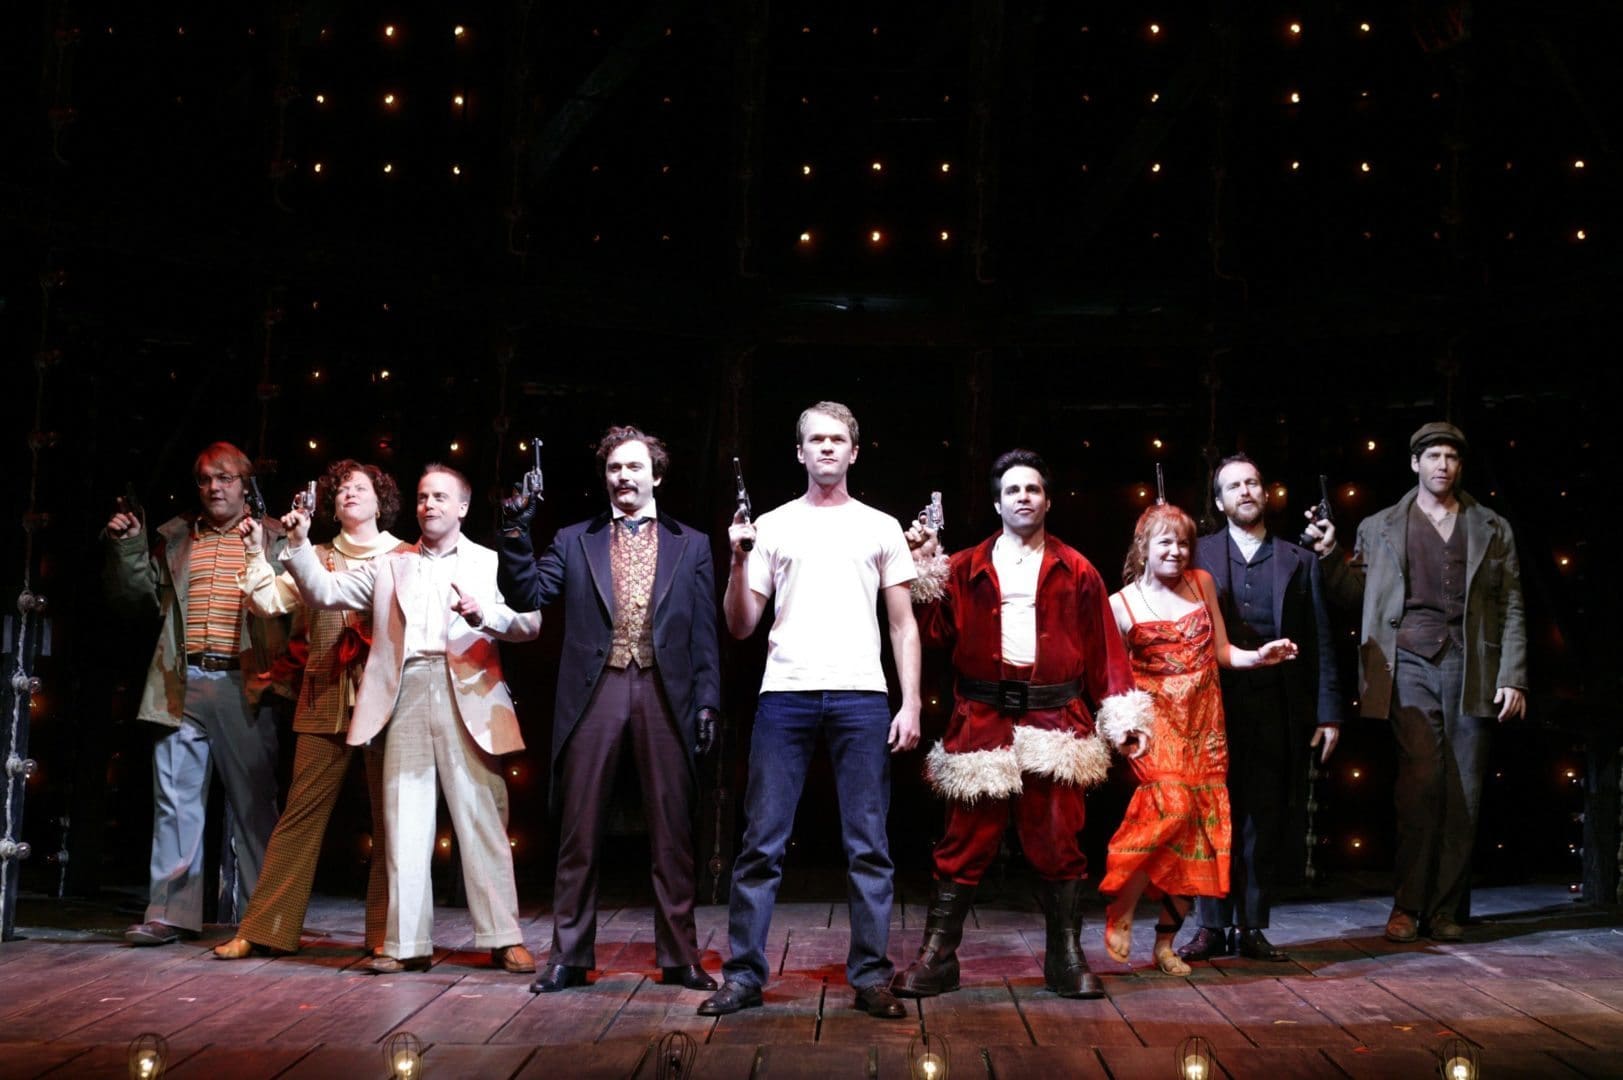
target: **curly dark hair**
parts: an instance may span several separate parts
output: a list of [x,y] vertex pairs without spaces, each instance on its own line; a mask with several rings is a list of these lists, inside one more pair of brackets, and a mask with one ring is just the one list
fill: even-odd
[[337,519],[336,494],[341,485],[351,474],[362,473],[369,479],[378,500],[378,526],[385,530],[392,526],[401,508],[399,488],[392,477],[377,466],[350,459],[342,459],[331,463],[318,483],[318,502],[321,513],[332,519]]
[[1136,524],[1132,543],[1127,552],[1123,569],[1123,586],[1129,585],[1141,578],[1146,569],[1149,541],[1160,532],[1169,530],[1183,537],[1192,545],[1196,537],[1196,524],[1185,511],[1171,504],[1153,504],[1144,510]]
[[632,441],[642,442],[648,449],[654,480],[662,480],[669,465],[669,453],[662,440],[641,430],[633,425],[610,427],[599,440],[596,449],[596,457],[600,478],[605,472],[608,458],[619,446]]

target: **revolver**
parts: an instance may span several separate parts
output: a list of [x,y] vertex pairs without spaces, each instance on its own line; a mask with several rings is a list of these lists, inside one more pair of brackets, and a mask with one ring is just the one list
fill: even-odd
[[[748,523],[752,518],[752,507],[743,476],[739,457],[735,455],[732,460],[734,465],[736,488],[735,499],[737,510],[743,514],[744,522]],[[752,551],[754,546],[754,538],[747,538],[740,541],[740,549],[746,552]]]
[[[1321,498],[1311,511],[1313,522],[1324,521],[1333,523],[1333,514],[1328,485],[1328,475],[1320,474],[1319,479],[1321,494]],[[1304,530],[1299,539],[1300,545],[1311,548],[1315,542],[1315,538],[1311,536]]]

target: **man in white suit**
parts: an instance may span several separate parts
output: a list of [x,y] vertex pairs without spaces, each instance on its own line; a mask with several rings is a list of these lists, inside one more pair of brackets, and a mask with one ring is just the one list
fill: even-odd
[[287,514],[288,542],[282,558],[310,608],[372,609],[374,635],[348,735],[350,745],[363,745],[390,727],[383,759],[389,900],[384,951],[369,962],[373,972],[388,973],[428,968],[432,952],[433,898],[430,871],[434,840],[436,782],[443,790],[461,851],[468,905],[478,947],[491,949],[493,964],[513,973],[534,972],[534,960],[522,943],[510,844],[506,832],[509,805],[498,757],[524,748],[512,701],[503,680],[496,640],[529,641],[539,634],[539,613],[515,613],[503,601],[496,584],[497,554],[460,534],[472,491],[465,477],[450,467],[431,463],[419,479],[416,504],[420,542],[338,574],[323,567],[307,541],[309,518],[300,510]]

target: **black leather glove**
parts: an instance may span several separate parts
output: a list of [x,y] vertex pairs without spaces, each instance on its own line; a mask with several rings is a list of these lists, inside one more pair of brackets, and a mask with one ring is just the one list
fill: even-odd
[[533,495],[526,495],[520,490],[516,490],[513,494],[504,499],[501,506],[501,524],[503,532],[520,533],[527,533],[537,510],[539,502]]
[[719,721],[719,713],[710,707],[699,710],[696,720],[694,749],[697,757],[707,756],[715,746]]

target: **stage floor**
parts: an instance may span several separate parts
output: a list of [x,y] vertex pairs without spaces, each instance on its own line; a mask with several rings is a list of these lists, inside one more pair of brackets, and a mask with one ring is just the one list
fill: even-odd
[[[666,1030],[685,1030],[699,1043],[695,1077],[907,1077],[907,1043],[921,1029],[950,1040],[954,1077],[1171,1077],[1174,1047],[1190,1033],[1207,1037],[1223,1073],[1233,1077],[1421,1077],[1436,1074],[1436,1050],[1455,1033],[1479,1047],[1484,1077],[1623,1077],[1623,919],[1575,905],[1559,886],[1480,889],[1472,901],[1479,919],[1463,944],[1391,945],[1381,937],[1389,901],[1373,898],[1290,904],[1276,913],[1270,936],[1294,956],[1288,965],[1223,959],[1176,979],[1147,970],[1153,915],[1147,904],[1135,929],[1135,968],[1110,962],[1100,943],[1101,912],[1090,909],[1083,945],[1110,992],[1107,1001],[1065,1001],[1042,989],[1042,920],[1018,901],[977,906],[962,949],[964,989],[926,1002],[908,1021],[879,1021],[854,1011],[842,971],[848,933],[843,902],[784,902],[775,913],[771,954],[781,962],[763,1008],[713,1020],[694,1014],[705,994],[658,985],[648,907],[608,909],[599,931],[598,974],[589,988],[531,996],[528,977],[494,973],[475,950],[465,910],[439,909],[436,938],[459,948],[439,951],[430,971],[386,978],[360,974],[360,903],[318,897],[307,921],[305,948],[296,956],[219,963],[206,950],[230,932],[216,927],[202,941],[156,948],[127,948],[110,910],[100,924],[43,900],[24,905],[28,939],[0,945],[0,1077],[123,1077],[128,1040],[150,1030],[168,1038],[174,1078],[366,1077],[384,1075],[381,1041],[394,1030],[411,1030],[429,1046],[424,1062],[427,1077],[654,1077],[646,1046]],[[890,952],[900,964],[915,950],[927,896],[906,896],[896,906]],[[697,921],[707,969],[716,972],[725,946],[725,907],[700,907]],[[550,936],[550,914],[526,912],[526,939],[541,960]]]

